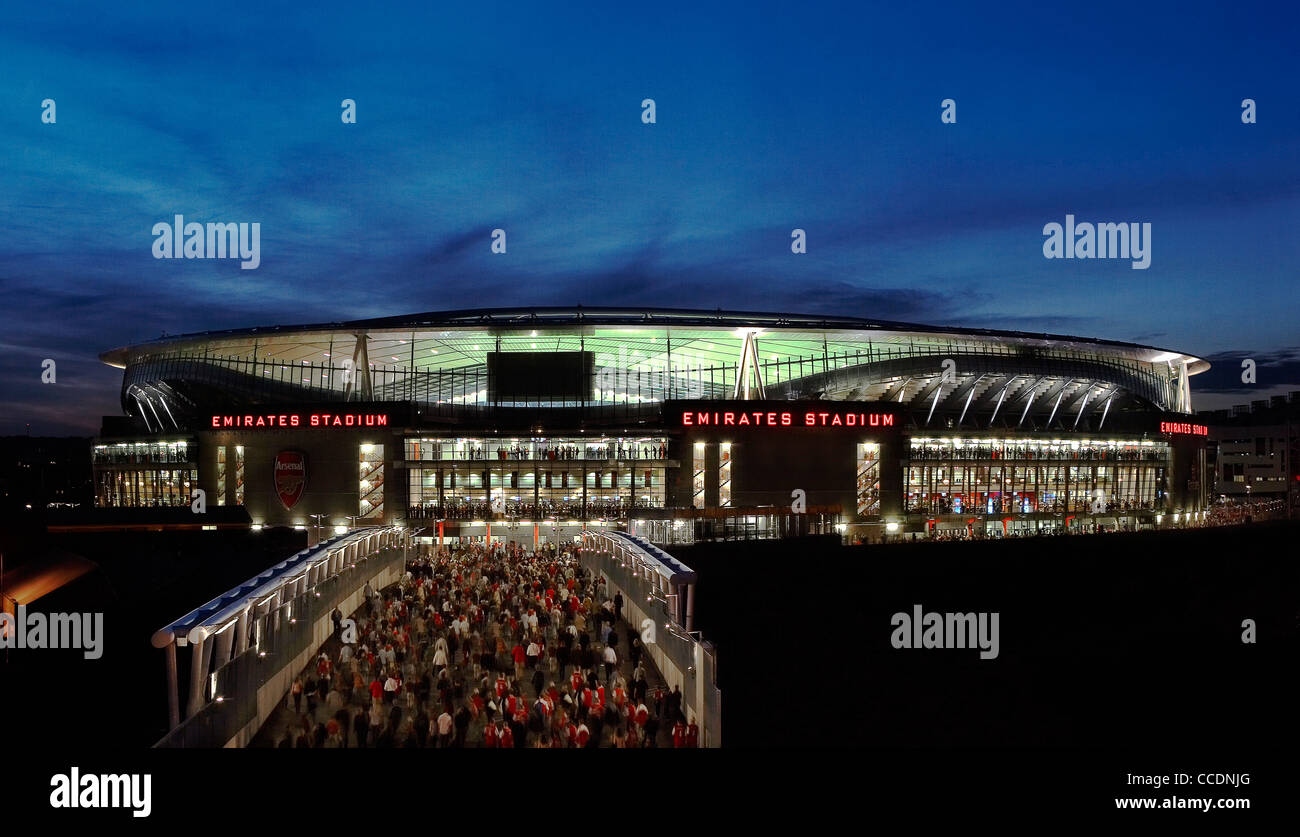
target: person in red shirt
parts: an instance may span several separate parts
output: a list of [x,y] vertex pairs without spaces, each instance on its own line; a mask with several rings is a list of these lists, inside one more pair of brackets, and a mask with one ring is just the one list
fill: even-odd
[[674,725],[672,731],[672,739],[674,748],[682,748],[686,746],[687,731],[685,725],[679,719]]
[[380,702],[383,698],[383,684],[377,676],[370,684],[369,689],[373,699]]
[[698,726],[693,719],[688,726],[686,738],[686,747],[691,748],[698,748],[699,744],[699,731]]
[[496,726],[492,723],[488,723],[485,728],[484,748],[497,748],[498,735]]
[[526,657],[526,653],[524,647],[517,643],[512,650],[511,654],[514,660],[516,671],[516,678],[522,679],[523,675],[524,664]]
[[509,724],[502,725],[502,727],[498,741],[499,748],[507,749],[514,747],[514,738],[512,730]]

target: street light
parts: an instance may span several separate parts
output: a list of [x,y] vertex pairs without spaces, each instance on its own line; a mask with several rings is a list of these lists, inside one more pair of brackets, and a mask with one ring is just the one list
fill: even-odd
[[320,519],[328,515],[319,512],[318,514],[310,514],[308,516],[316,520],[316,525],[317,543],[319,544],[321,540],[320,534],[321,530],[321,523]]

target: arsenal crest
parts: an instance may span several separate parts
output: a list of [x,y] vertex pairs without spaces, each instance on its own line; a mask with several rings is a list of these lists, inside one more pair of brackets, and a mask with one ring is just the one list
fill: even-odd
[[304,453],[297,451],[283,451],[276,455],[274,463],[274,485],[278,496],[286,509],[290,509],[300,500],[305,488],[307,472]]

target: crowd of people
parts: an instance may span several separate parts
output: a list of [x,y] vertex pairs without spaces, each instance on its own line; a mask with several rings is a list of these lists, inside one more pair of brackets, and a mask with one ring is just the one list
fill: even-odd
[[470,545],[430,550],[410,560],[400,583],[382,591],[365,590],[366,602],[355,615],[355,643],[343,643],[343,614],[334,611],[336,633],[311,667],[293,682],[288,699],[292,720],[285,726],[276,747],[514,747],[697,747],[700,733],[678,687],[667,690],[651,667],[638,633],[624,629],[622,595],[582,568],[569,548],[544,547],[533,552],[514,544]]
[[908,493],[905,502],[905,511],[909,513],[971,513],[975,514],[1054,513],[1076,512],[1081,513],[1117,513],[1156,510],[1158,501],[1153,498],[1142,501],[1131,499],[1114,499],[1109,496],[1099,501],[1089,490],[1083,489],[1073,496],[1068,504],[1063,499],[1036,499],[1032,493],[1000,497],[995,495],[990,499],[987,492],[974,493],[963,496],[958,494],[924,496]]
[[923,445],[913,444],[910,455],[912,460],[952,461],[1014,460],[1019,461],[1098,461],[1123,462],[1160,462],[1168,455],[1163,448],[1130,444],[1121,446],[1101,445],[1037,445],[1025,443],[1009,446],[989,441],[962,445],[938,444]]
[[627,441],[582,445],[576,444],[548,444],[544,443],[500,445],[492,448],[478,444],[466,447],[449,450],[446,458],[472,460],[545,460],[550,461],[573,460],[642,459],[665,459],[668,450],[664,442],[646,443]]
[[1204,525],[1210,526],[1235,525],[1267,520],[1285,518],[1287,513],[1287,503],[1285,498],[1279,497],[1236,499],[1225,500],[1210,507]]
[[416,503],[408,507],[408,517],[423,519],[476,520],[499,518],[516,518],[537,520],[564,519],[622,518],[633,508],[663,508],[662,496],[637,496],[634,504],[624,497],[610,498],[590,498],[586,501],[557,501],[544,498],[535,503],[509,500],[490,503],[484,500],[455,499],[444,503]]

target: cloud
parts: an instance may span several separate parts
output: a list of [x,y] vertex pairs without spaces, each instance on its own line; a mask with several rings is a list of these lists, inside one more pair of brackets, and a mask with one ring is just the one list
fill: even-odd
[[[1300,345],[1275,350],[1244,350],[1221,352],[1205,358],[1212,364],[1210,369],[1190,379],[1193,389],[1197,393],[1231,395],[1253,401],[1267,396],[1261,394],[1266,390],[1275,393],[1279,391],[1300,390]],[[1253,384],[1243,382],[1243,360],[1254,360],[1256,367],[1256,378]]]

